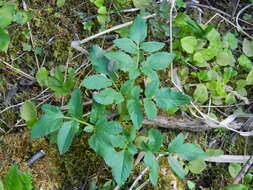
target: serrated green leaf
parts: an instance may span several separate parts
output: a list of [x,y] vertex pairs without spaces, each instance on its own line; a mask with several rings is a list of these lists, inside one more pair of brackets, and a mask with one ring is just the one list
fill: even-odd
[[229,47],[233,50],[237,48],[238,44],[238,41],[234,34],[230,32],[229,32],[223,37],[225,38],[223,38],[225,43],[228,43]]
[[131,90],[131,96],[129,96],[133,99],[134,99],[138,100],[140,96],[141,91],[141,87],[139,86],[134,86]]
[[168,151],[172,153],[176,151],[180,145],[181,146],[183,144],[185,139],[184,140],[184,136],[183,133],[179,133],[181,134],[178,134],[176,138],[173,139],[170,143],[168,147]]
[[149,120],[155,120],[157,116],[157,109],[155,104],[151,99],[145,98],[144,99],[144,109],[147,116]]
[[118,92],[111,88],[106,88],[108,89],[105,89],[98,93],[93,96],[94,100],[98,103],[105,105],[116,104],[118,104],[124,101],[124,97]]
[[201,103],[205,103],[208,99],[208,92],[206,86],[203,84],[199,84],[195,90],[193,94],[194,99],[199,102]]
[[208,156],[206,154],[206,153],[198,146],[194,144],[186,143],[181,145],[173,152],[175,153],[182,158],[188,161],[194,160],[203,159]]
[[125,53],[120,51],[115,51],[117,52],[107,52],[104,54],[109,60],[114,61],[115,61],[119,69],[122,69],[120,70],[127,72],[125,71],[130,71],[131,69],[131,68],[135,67],[136,63],[134,61],[129,55]]
[[159,81],[158,80],[154,80],[149,83],[147,85],[145,89],[145,95],[147,98],[151,98],[157,94],[159,85]]
[[169,165],[178,177],[182,179],[185,177],[185,172],[183,168],[179,162],[173,157],[169,155],[168,157],[168,161]]
[[13,21],[17,22],[17,23],[22,25],[25,24],[31,19],[32,15],[30,14],[26,11],[20,10],[22,11],[18,11],[13,17]]
[[92,108],[89,120],[91,121],[89,122],[96,124],[94,123],[98,123],[96,122],[101,119],[106,119],[107,112],[105,106],[94,101],[93,100],[92,107]]
[[249,41],[251,40],[244,39],[243,42],[243,52],[246,56],[251,57],[253,56],[253,40]]
[[155,70],[162,70],[169,66],[173,60],[175,56],[175,55],[170,53],[164,52],[157,52],[159,53],[155,53],[148,57],[146,63],[149,67]]
[[127,101],[127,106],[128,112],[133,123],[135,129],[139,129],[142,125],[143,120],[144,116],[143,118],[143,113],[141,105],[139,101],[138,100],[134,100],[132,99]]
[[88,89],[100,89],[108,87],[112,85],[112,81],[105,76],[100,75],[96,74],[98,75],[92,75],[87,77],[82,81],[81,85],[87,88]]
[[252,85],[253,83],[253,69],[252,69],[247,76],[246,81],[247,85]]
[[20,114],[21,118],[25,120],[28,127],[31,128],[33,124],[37,121],[37,113],[35,105],[31,102],[29,101],[25,101],[23,105],[21,106],[20,110]]
[[195,174],[199,174],[202,173],[202,172],[207,166],[205,162],[206,161],[200,160],[193,160],[189,162],[188,166],[190,171]]
[[161,50],[165,45],[166,44],[159,42],[151,41],[149,42],[145,42],[141,43],[140,48],[141,49],[145,51],[150,53]]
[[131,91],[134,85],[134,80],[129,80],[125,81],[121,87],[120,91],[122,94],[123,95],[128,95]]
[[59,130],[57,137],[57,143],[60,154],[63,154],[68,151],[71,144],[76,133],[78,132],[79,128],[79,123],[75,121],[67,121],[69,122],[64,122],[62,126]]
[[73,117],[78,118],[82,118],[83,112],[83,108],[82,97],[80,89],[79,88],[75,90],[74,90],[68,103],[68,114]]
[[191,98],[190,97],[185,95],[180,92],[175,91],[168,88],[161,88],[160,90],[159,88],[157,95],[155,96],[156,104],[159,108],[164,109],[169,109],[174,107],[183,105],[188,104],[191,100]]
[[13,164],[4,178],[3,182],[5,189],[6,190],[33,190],[32,182],[31,178],[28,173],[22,172],[19,170],[16,164]]
[[147,35],[147,25],[144,20],[143,20],[141,16],[138,15],[133,22],[133,24],[131,26],[129,34],[129,38],[136,42],[138,44],[139,44],[143,41],[144,41]]
[[245,70],[249,72],[250,70],[251,72],[252,66],[252,65],[251,61],[248,57],[243,54],[238,58],[239,65],[243,67]]
[[237,176],[241,169],[242,168],[240,164],[236,163],[230,163],[229,166],[228,171],[229,169],[229,173],[233,179],[234,178]]
[[188,36],[183,38],[179,41],[181,41],[181,45],[184,51],[185,50],[187,53],[192,54],[194,52],[197,46],[198,42],[195,36]]
[[58,8],[60,8],[65,4],[65,0],[57,0],[56,4]]
[[[112,155],[111,159],[111,163],[110,165],[112,168],[112,173],[114,177],[114,178],[118,185],[123,185],[129,176],[131,171],[133,167],[133,156],[130,152],[126,150],[122,150],[122,151],[116,153],[115,155]],[[112,156],[116,156],[114,157]],[[115,159],[116,158],[118,159]]]
[[92,63],[92,65],[96,72],[100,73],[107,74],[109,73],[108,68],[108,63],[109,61],[104,55],[105,52],[98,46],[97,45],[93,45],[90,49],[89,53],[89,57],[88,58]]
[[149,151],[149,152],[146,153],[144,158],[144,162],[146,166],[150,169],[149,174],[149,178],[151,182],[153,185],[157,185],[158,177],[159,172],[160,168],[155,156],[154,155],[153,153]]
[[147,65],[143,66],[141,68],[142,73],[148,77],[153,81],[159,81],[159,78],[156,72],[151,68]]
[[41,85],[39,86],[47,86],[48,81],[47,81],[49,77],[49,75],[48,77],[49,73],[46,69],[45,67],[41,67],[36,74],[36,78],[38,83]]
[[159,130],[155,129],[150,129],[148,133],[148,141],[147,145],[149,149],[149,151],[153,152],[158,151],[161,147],[162,146],[164,137]]
[[138,48],[137,46],[131,39],[127,38],[121,38],[113,41],[116,46],[122,50],[128,52],[128,53],[137,54],[138,52]]
[[0,9],[0,28],[2,29],[11,24],[13,18],[14,12],[15,14],[16,5],[13,3],[7,3],[2,7]]
[[134,67],[130,69],[129,72],[129,78],[130,80],[134,80],[138,77],[139,77],[141,73],[139,69],[140,68],[136,68]]
[[7,30],[5,30],[0,27],[0,51],[6,52],[8,49],[8,48],[10,41],[10,37]]
[[31,137],[34,138],[39,138],[47,135],[55,131],[56,131],[62,126],[63,120],[64,115],[63,114],[59,108],[48,104],[46,104],[42,106],[42,110],[46,113],[33,125],[31,132]]

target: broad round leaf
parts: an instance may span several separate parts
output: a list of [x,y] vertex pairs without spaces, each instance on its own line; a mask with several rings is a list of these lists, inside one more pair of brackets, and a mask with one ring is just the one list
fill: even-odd
[[112,85],[112,81],[106,77],[101,75],[92,75],[87,77],[82,81],[81,85],[87,88],[88,89],[100,89],[108,87]]
[[250,59],[246,56],[243,54],[238,58],[238,61],[240,65],[241,66],[247,71],[249,72],[252,68],[252,64]]
[[244,39],[243,42],[243,51],[245,55],[249,57],[253,57],[253,40],[249,41],[251,40]]
[[200,160],[192,160],[194,161],[190,161],[188,166],[189,166],[190,171],[195,174],[200,174],[207,166],[205,162],[206,161]]
[[184,51],[185,50],[187,53],[192,54],[194,52],[197,46],[198,42],[196,38],[197,37],[192,36],[188,36],[181,39],[181,45]]
[[226,52],[222,52],[218,54],[216,58],[216,61],[218,65],[222,66],[233,65],[234,62],[234,58],[233,57],[230,53]]
[[11,24],[13,17],[16,7],[16,5],[12,3],[8,3],[6,4],[2,7],[0,9],[0,28],[4,28],[9,25]]
[[10,37],[7,31],[1,28],[0,29],[0,51],[2,51],[6,52],[8,49],[8,48],[10,41]]
[[202,103],[206,102],[208,99],[208,92],[206,86],[203,84],[199,84],[195,90],[193,94],[194,99],[199,102]]
[[234,178],[237,176],[241,169],[241,165],[237,163],[230,163],[229,166],[229,174]]

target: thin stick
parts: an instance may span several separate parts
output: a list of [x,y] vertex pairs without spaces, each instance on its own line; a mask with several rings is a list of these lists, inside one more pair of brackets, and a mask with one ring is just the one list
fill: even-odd
[[253,151],[250,157],[246,163],[245,163],[243,167],[240,171],[239,174],[238,174],[233,182],[233,184],[239,184],[242,179],[249,171],[251,169],[253,165]]
[[[135,180],[132,184],[128,190],[133,190],[133,189],[138,182],[139,181],[140,181],[145,174],[149,169],[150,168],[146,167]],[[165,156],[163,154],[159,154],[156,159],[157,160],[158,160],[163,156]]]
[[[31,42],[33,49],[35,47],[33,39],[33,36],[31,30],[30,24],[31,23],[27,22],[28,29],[31,31],[29,33]],[[38,71],[40,68],[38,58],[36,54],[34,53],[35,58]],[[27,6],[25,2],[25,0],[22,0],[22,2],[24,10],[28,11]]]
[[[117,30],[121,28],[123,28],[132,24],[133,21],[129,21],[131,22],[127,22],[123,24],[117,25],[111,28],[104,31],[100,32],[96,34],[86,38],[82,40],[74,41],[71,42],[71,47],[72,47],[84,53],[89,53],[86,50],[81,47],[80,46],[80,45],[85,43],[98,37],[107,33]],[[156,16],[156,14],[151,14],[153,15],[149,15],[142,18],[144,19],[147,19],[152,18]]]
[[8,63],[0,59],[0,63],[1,62],[5,65],[10,69],[15,72],[31,80],[35,80],[35,78],[30,75],[26,73],[21,70],[14,67]]
[[[239,18],[242,13],[247,9],[252,6],[253,6],[253,2],[252,4],[249,4],[240,10],[236,16],[236,25],[240,30],[241,31],[244,33],[246,33],[241,27],[239,24]],[[246,37],[250,37],[248,38],[253,39],[253,37],[249,35]]]

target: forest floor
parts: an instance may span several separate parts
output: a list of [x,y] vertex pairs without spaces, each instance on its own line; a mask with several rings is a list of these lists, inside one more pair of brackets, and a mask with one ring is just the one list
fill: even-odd
[[[52,91],[41,87],[34,78],[38,67],[46,66],[49,70],[61,65],[71,67],[75,70],[79,70],[75,77],[75,86],[79,85],[82,79],[91,72],[91,67],[85,65],[87,58],[86,54],[81,53],[70,46],[72,41],[86,38],[99,32],[99,24],[93,26],[91,31],[83,30],[81,13],[87,16],[95,15],[97,10],[89,1],[77,0],[67,0],[63,8],[56,8],[55,1],[28,0],[26,4],[30,12],[35,16],[29,21],[33,38],[33,43],[20,32],[28,29],[26,25],[10,25],[8,29],[11,35],[11,42],[7,53],[0,53],[0,62],[10,63],[11,67],[6,66],[6,64],[0,64],[0,178],[4,177],[12,163],[17,163],[20,169],[31,174],[36,189],[53,190],[59,189],[66,190],[81,190],[88,189],[89,182],[94,182],[100,186],[112,179],[110,169],[105,164],[102,158],[98,157],[89,146],[87,142],[88,135],[77,136],[74,141],[69,151],[63,155],[59,154],[55,145],[50,145],[48,138],[31,139],[29,130],[20,116],[20,107],[24,101],[31,99],[36,105],[39,112],[41,104],[46,103],[63,106],[67,104],[69,95],[64,98],[54,95]],[[242,137],[226,130],[214,130],[191,132],[193,131],[161,128],[161,131],[165,134],[167,143],[181,131],[187,135],[187,141],[200,144],[203,149],[212,148],[222,149],[226,155],[250,155],[253,143],[251,137]],[[248,2],[241,1],[237,8],[236,1],[202,1],[197,3],[201,6],[181,8],[177,11],[185,11],[195,20],[199,20],[199,9],[204,12],[201,16],[201,22],[204,23],[218,13],[235,23],[234,17]],[[186,179],[196,182],[196,189],[216,190],[231,184],[233,180],[229,174],[227,163],[208,163],[207,168],[200,174],[189,174]],[[174,182],[178,183],[177,189],[187,189],[186,185],[174,175],[165,163],[165,160],[161,159],[161,173],[158,187],[147,185],[142,189],[176,189],[172,188]],[[110,15],[111,20],[105,27],[106,29],[133,20],[139,11],[125,13],[118,13]],[[218,16],[211,21],[219,32],[230,31],[237,31],[233,26]],[[83,47],[88,49],[93,44],[97,44],[106,49],[111,47],[113,39],[109,36],[108,38],[97,38],[86,43]],[[28,167],[27,160],[42,149],[46,155]],[[178,111],[174,116],[164,112],[163,116],[183,119],[196,118],[190,113],[185,115]],[[126,183],[131,184],[145,166],[139,165]],[[168,42],[168,37],[153,35],[150,31],[149,40]],[[216,109],[216,116],[221,120],[228,116],[224,108]],[[31,78],[15,72],[12,67],[27,73]],[[160,80],[164,82],[168,77],[168,73],[161,75]],[[249,112],[253,109],[251,104],[242,107]],[[133,8],[132,2],[128,3],[122,9]],[[118,36],[118,33],[112,32],[112,37]],[[236,109],[236,105],[230,109],[229,113]],[[252,101],[252,93],[247,96]],[[89,113],[89,105],[84,110]],[[108,7],[114,8],[112,4],[108,3]],[[146,177],[140,182],[145,182]],[[22,3],[19,8],[22,9]]]

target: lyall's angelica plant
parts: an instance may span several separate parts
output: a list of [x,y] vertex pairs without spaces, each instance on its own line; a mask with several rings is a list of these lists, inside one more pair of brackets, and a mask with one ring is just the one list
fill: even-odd
[[[48,135],[55,137],[58,148],[61,154],[65,153],[69,148],[75,135],[80,134],[80,131],[90,133],[91,135],[88,141],[89,145],[98,155],[103,157],[107,165],[111,167],[113,176],[117,184],[121,186],[125,183],[133,167],[134,155],[142,151],[146,152],[144,159],[144,163],[150,170],[150,180],[154,185],[158,183],[159,165],[156,159],[156,155],[162,151],[164,155],[168,155],[168,161],[170,165],[179,177],[183,178],[185,173],[180,164],[172,155],[176,154],[183,159],[188,161],[201,159],[206,156],[205,152],[198,146],[193,144],[184,143],[184,137],[181,133],[177,138],[172,141],[167,150],[163,146],[163,134],[157,129],[152,128],[148,130],[147,138],[140,143],[138,139],[138,132],[142,125],[145,116],[150,120],[156,119],[159,107],[161,109],[168,109],[187,104],[191,101],[190,97],[166,87],[161,87],[157,71],[164,70],[168,67],[174,58],[174,54],[162,51],[160,51],[165,45],[164,43],[149,41],[145,42],[147,35],[147,26],[144,20],[138,15],[130,28],[129,38],[123,38],[115,40],[114,43],[118,50],[116,51],[105,52],[99,47],[95,45],[91,47],[89,58],[96,73],[87,77],[81,82],[81,86],[92,91],[92,106],[91,113],[87,121],[83,119],[83,111],[81,90],[77,89],[73,92],[68,104],[68,109],[67,113],[63,113],[59,107],[48,105],[43,105],[42,110],[44,114],[33,126],[31,132],[32,138],[39,138]],[[111,114],[116,112],[118,115],[112,119],[108,119]],[[128,79],[124,81],[118,79],[121,75]]]

